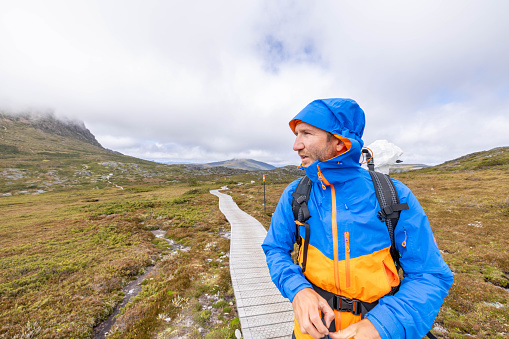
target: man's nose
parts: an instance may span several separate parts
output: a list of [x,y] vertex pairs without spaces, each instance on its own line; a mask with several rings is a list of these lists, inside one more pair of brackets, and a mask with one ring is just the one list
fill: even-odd
[[297,136],[294,143],[293,148],[294,151],[298,151],[303,149],[304,148],[304,144],[302,142],[300,137],[298,136]]

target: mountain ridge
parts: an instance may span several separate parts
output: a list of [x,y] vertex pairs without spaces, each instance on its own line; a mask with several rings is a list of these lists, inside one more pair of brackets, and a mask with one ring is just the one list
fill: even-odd
[[509,146],[499,146],[491,149],[467,154],[451,160],[449,160],[441,164],[423,169],[424,170],[429,170],[434,171],[438,170],[447,171],[463,171],[482,170],[496,168],[505,168],[509,169]]
[[208,163],[200,166],[207,167],[215,167],[220,166],[230,168],[247,170],[251,171],[270,170],[276,169],[276,167],[272,165],[259,161],[252,159],[238,159],[234,158],[228,160],[216,162]]

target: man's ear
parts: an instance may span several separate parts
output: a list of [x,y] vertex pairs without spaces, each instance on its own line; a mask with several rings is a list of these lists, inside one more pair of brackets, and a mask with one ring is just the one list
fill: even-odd
[[336,146],[336,150],[338,154],[340,154],[346,151],[346,147],[344,143],[343,141],[342,143],[342,141],[338,139],[338,142]]

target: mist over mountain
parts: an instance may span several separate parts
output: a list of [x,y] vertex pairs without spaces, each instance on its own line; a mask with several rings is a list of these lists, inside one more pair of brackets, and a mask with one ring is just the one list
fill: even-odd
[[26,125],[45,132],[55,134],[61,136],[74,138],[74,139],[88,143],[98,147],[103,148],[101,144],[97,141],[95,137],[85,125],[84,122],[76,119],[61,118],[57,118],[53,113],[49,112],[42,113],[38,112],[27,112],[19,113],[1,112],[0,110],[0,118],[6,123],[16,123]]

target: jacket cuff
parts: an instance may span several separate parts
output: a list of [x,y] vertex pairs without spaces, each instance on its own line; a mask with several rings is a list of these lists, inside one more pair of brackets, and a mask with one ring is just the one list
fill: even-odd
[[373,324],[379,333],[382,339],[393,339],[404,338],[404,329],[402,325],[395,318],[391,312],[381,305],[378,305],[366,314],[366,318]]
[[285,293],[288,299],[292,302],[296,294],[300,291],[305,288],[312,288],[312,286],[304,277],[300,276],[296,275],[298,276],[294,276],[288,280],[285,284]]

